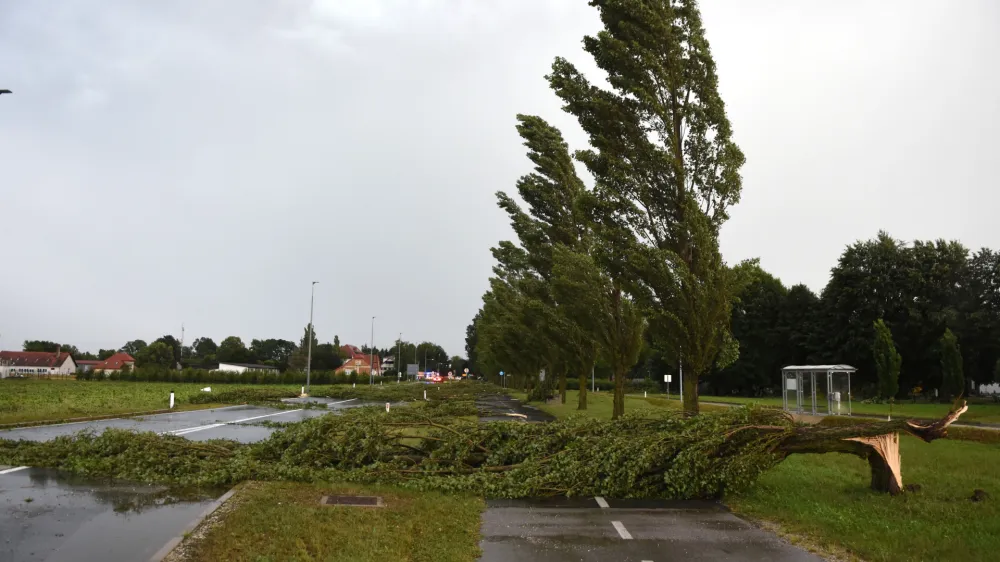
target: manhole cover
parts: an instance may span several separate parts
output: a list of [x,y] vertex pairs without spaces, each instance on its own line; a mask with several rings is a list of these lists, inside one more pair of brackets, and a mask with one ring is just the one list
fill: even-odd
[[359,506],[362,507],[383,507],[382,497],[372,496],[323,496],[320,502],[323,505]]

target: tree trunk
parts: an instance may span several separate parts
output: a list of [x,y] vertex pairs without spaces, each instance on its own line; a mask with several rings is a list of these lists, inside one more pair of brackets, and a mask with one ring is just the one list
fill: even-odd
[[692,373],[684,377],[683,386],[683,410],[685,415],[690,416],[699,414],[698,393],[698,376]]
[[[926,425],[911,421],[900,421],[876,423],[864,423],[856,425],[830,428],[817,426],[799,427],[786,437],[782,438],[776,447],[776,452],[783,456],[798,453],[820,453],[837,452],[853,454],[868,461],[871,473],[871,488],[876,491],[892,494],[899,494],[904,490],[901,475],[901,460],[899,452],[899,432],[906,432],[928,442],[945,436],[947,428],[969,408],[964,402],[943,419]],[[759,431],[787,430],[783,428],[758,428]]]
[[624,414],[624,381],[626,368],[620,366],[616,366],[614,376],[614,385],[615,385],[613,401],[613,410],[612,419],[617,419]]
[[567,384],[568,368],[565,363],[561,363],[559,367],[559,375],[558,388],[562,405],[567,403],[566,393],[567,391]]
[[578,400],[578,410],[587,410],[588,386],[588,375],[592,366],[584,364],[578,376],[579,387]]

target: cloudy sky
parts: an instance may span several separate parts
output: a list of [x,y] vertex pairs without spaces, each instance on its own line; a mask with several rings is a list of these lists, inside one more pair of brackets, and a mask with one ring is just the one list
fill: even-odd
[[[187,329],[187,336],[298,339],[308,319],[310,281],[317,280],[315,322],[320,340],[366,343],[374,315],[376,344],[387,347],[396,338],[438,341],[451,354],[464,354],[464,329],[480,304],[492,263],[488,248],[512,234],[493,197],[530,169],[514,127],[516,112],[540,114],[561,127],[575,149],[586,141],[542,79],[554,57],[561,54],[598,79],[579,42],[600,27],[595,11],[582,0],[175,0],[55,0],[47,2],[0,2],[0,87],[15,90],[0,100],[0,254],[6,267],[0,278],[0,349],[17,349],[24,339],[52,339],[95,350]],[[723,254],[731,262],[754,256],[788,285],[803,282],[819,292],[845,245],[883,229],[900,239],[958,238],[970,247],[1000,247],[996,169],[1000,123],[1000,5],[992,0],[912,1],[703,0],[702,9],[736,140],[746,154],[743,198],[723,232]]]

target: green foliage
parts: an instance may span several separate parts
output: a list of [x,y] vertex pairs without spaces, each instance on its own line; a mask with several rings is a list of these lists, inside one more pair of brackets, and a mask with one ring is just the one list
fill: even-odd
[[219,362],[232,363],[247,363],[250,359],[249,352],[241,338],[235,336],[231,336],[224,339],[219,345],[216,355]]
[[964,394],[965,381],[962,358],[957,338],[950,329],[946,329],[940,341],[940,361],[942,373],[942,384],[941,393],[944,400],[950,401],[956,397]]
[[152,366],[171,367],[174,365],[174,351],[167,343],[160,341],[156,341],[148,346],[141,348],[137,354],[133,356],[136,361],[137,366],[142,367],[154,367]]
[[584,48],[608,77],[610,91],[592,85],[568,60],[557,58],[548,77],[550,85],[589,136],[591,148],[576,154],[595,178],[595,257],[617,283],[645,304],[656,339],[683,359],[686,378],[685,409],[697,412],[697,380],[719,361],[732,362],[736,346],[729,333],[731,303],[739,288],[739,276],[722,261],[717,239],[720,226],[728,217],[728,207],[740,200],[743,154],[731,139],[732,132],[718,89],[718,77],[695,1],[666,2],[647,0],[604,0],[591,3],[598,8],[604,28],[597,36],[584,38]]
[[[727,491],[746,487],[762,472],[778,462],[770,450],[772,440],[750,431],[732,431],[748,425],[788,424],[786,417],[769,410],[738,408],[716,415],[686,419],[672,415],[649,418],[624,417],[610,422],[575,418],[544,424],[505,422],[484,424],[453,415],[453,411],[434,411],[417,405],[395,408],[389,414],[379,408],[357,408],[336,416],[321,416],[277,431],[267,440],[247,446],[228,441],[193,442],[179,437],[111,430],[97,436],[89,432],[44,443],[0,441],[0,462],[67,469],[79,473],[143,481],[226,486],[244,480],[392,482],[409,488],[472,492],[492,497],[584,496],[688,498],[717,498]],[[455,408],[457,400],[441,401],[442,407]]]
[[899,385],[898,381],[902,360],[894,345],[891,332],[881,318],[874,323],[875,337],[872,349],[874,357],[879,385],[879,394],[884,398],[890,401],[894,399],[899,390]]
[[127,342],[119,351],[129,354],[135,359],[141,350],[148,346],[144,340],[138,339]]
[[75,357],[82,355],[75,346],[67,344],[60,344],[56,342],[35,340],[26,340],[23,344],[23,351],[30,352],[46,352],[53,353],[58,350],[69,353]]

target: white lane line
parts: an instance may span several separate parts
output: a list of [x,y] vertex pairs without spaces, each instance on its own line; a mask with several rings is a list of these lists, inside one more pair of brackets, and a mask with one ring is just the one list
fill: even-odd
[[607,502],[603,497],[598,496],[594,498],[599,506],[604,509],[605,509],[609,508],[609,504]]
[[304,409],[297,409],[295,410],[287,410],[275,413],[252,417],[220,423],[190,428],[175,430],[168,432],[174,435],[185,435],[199,431],[215,428],[231,424],[236,424],[253,420],[302,411]]
[[30,467],[24,466],[19,466],[21,467],[9,468],[11,469],[0,470],[0,475],[3,475],[29,468]]
[[617,531],[621,538],[626,540],[630,540],[633,538],[631,535],[620,521],[612,521],[612,524]]
[[358,399],[354,398],[353,399],[349,399],[338,402],[328,403],[327,406],[335,405],[344,403],[356,400]]

